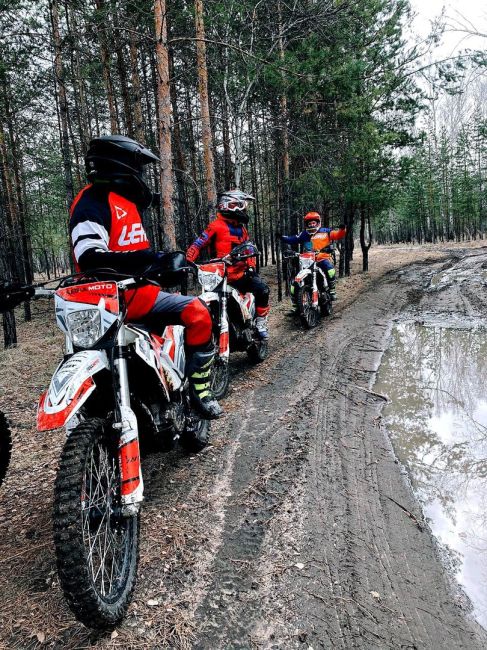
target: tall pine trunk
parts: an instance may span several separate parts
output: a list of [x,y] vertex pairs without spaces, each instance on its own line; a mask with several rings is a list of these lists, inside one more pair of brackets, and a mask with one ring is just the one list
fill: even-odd
[[67,207],[69,208],[73,200],[74,196],[71,159],[69,145],[68,108],[65,83],[64,70],[62,59],[62,44],[59,26],[59,9],[57,0],[51,0],[50,6],[52,33],[55,57],[54,60],[54,70],[59,112],[59,119],[61,148],[64,170],[64,176]]
[[110,66],[110,55],[104,30],[104,27],[108,19],[108,15],[105,9],[105,4],[104,0],[94,0],[99,14],[98,21],[103,27],[98,29],[100,53],[104,81],[106,92],[109,111],[110,125],[112,134],[118,133],[119,129],[118,117]]
[[168,34],[166,4],[165,0],[156,0],[154,6],[154,12],[156,39],[155,53],[156,57],[158,108],[157,118],[160,154],[161,161],[160,188],[162,199],[162,225],[166,246],[172,249],[176,248],[176,235],[174,215],[173,193],[174,189],[173,180],[172,147],[171,133],[172,111],[170,92],[169,64],[167,34]]
[[201,112],[203,152],[205,179],[207,199],[207,211],[209,216],[213,216],[216,205],[216,189],[214,163],[212,144],[212,135],[210,117],[208,90],[208,75],[206,59],[206,52],[205,33],[203,13],[203,0],[195,0],[196,51],[197,55],[198,85]]

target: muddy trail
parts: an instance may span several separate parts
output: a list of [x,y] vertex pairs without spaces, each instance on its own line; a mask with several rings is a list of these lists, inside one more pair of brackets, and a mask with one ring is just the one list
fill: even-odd
[[[225,403],[227,415],[213,427],[212,445],[199,456],[188,457],[177,451],[152,457],[146,461],[147,501],[143,509],[141,557],[137,589],[126,620],[116,631],[100,637],[75,622],[65,604],[56,578],[50,527],[52,484],[63,432],[41,436],[32,432],[34,396],[25,388],[41,387],[51,368],[39,361],[13,376],[3,392],[11,401],[11,418],[17,421],[13,466],[0,495],[0,624],[0,646],[10,648],[272,648],[391,648],[446,649],[487,647],[487,634],[472,618],[468,600],[442,566],[439,550],[411,490],[407,473],[397,461],[380,417],[386,398],[373,390],[374,380],[395,319],[403,314],[420,320],[421,314],[487,316],[483,271],[487,266],[487,249],[455,249],[417,255],[383,268],[383,273],[357,283],[354,292],[345,284],[334,316],[305,333],[281,305],[273,313],[272,356],[261,366],[251,367],[244,356],[233,359],[233,388]],[[59,342],[52,325],[46,326],[46,357]],[[441,272],[451,269],[450,280],[435,281]],[[34,381],[28,378],[34,367],[43,371]]]

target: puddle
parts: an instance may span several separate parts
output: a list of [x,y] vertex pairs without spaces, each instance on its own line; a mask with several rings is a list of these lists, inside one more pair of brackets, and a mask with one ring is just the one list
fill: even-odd
[[[463,268],[451,267],[446,270],[436,273],[432,276],[430,284],[433,289],[441,289],[444,287],[465,282],[466,280],[470,284],[480,285],[483,286],[487,285],[487,270],[480,268],[473,268],[474,264],[465,265],[465,260],[463,260]],[[476,263],[475,258],[472,263]]]
[[433,532],[447,553],[449,567],[471,600],[476,619],[487,629],[487,347],[487,330],[474,321],[435,322],[427,319],[421,322],[402,322],[394,327],[391,344],[383,359],[374,389],[389,396],[390,400],[383,412],[384,422],[390,435],[398,458],[408,468],[414,488]]

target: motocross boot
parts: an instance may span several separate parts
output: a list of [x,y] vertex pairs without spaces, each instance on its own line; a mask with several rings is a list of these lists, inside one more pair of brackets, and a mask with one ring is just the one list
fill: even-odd
[[330,273],[327,274],[329,293],[332,301],[336,301],[336,281],[335,272],[333,269],[333,275],[334,276],[330,277]]
[[223,413],[223,412],[217,400],[213,397],[210,386],[211,382],[211,371],[214,358],[214,349],[209,350],[201,350],[193,352],[187,367],[187,374],[189,382],[191,403],[194,409],[205,419],[218,419]]
[[260,339],[264,340],[268,339],[269,335],[268,330],[267,316],[257,316],[256,318],[255,325]]

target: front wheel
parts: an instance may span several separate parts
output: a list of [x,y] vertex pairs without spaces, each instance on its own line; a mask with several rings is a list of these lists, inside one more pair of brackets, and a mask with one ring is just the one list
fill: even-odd
[[180,437],[180,444],[188,453],[197,453],[201,451],[209,444],[210,430],[210,421],[203,419],[195,413],[191,411],[191,415],[186,417],[186,423]]
[[96,418],[84,421],[75,428],[64,445],[55,484],[53,522],[55,550],[60,584],[69,605],[78,620],[88,627],[98,629],[108,629],[114,627],[124,617],[131,599],[136,580],[139,550],[139,515],[122,516],[121,499],[121,482],[119,469],[117,444],[113,439],[109,422]]
[[223,398],[226,394],[228,390],[230,377],[229,374],[229,366],[228,359],[223,359],[216,354],[212,368],[211,381],[211,388],[214,398],[218,400]]
[[308,286],[298,287],[297,296],[297,305],[301,321],[305,327],[309,329],[313,328],[318,324],[319,316],[319,310],[313,304],[312,288]]
[[12,441],[10,429],[6,418],[3,412],[0,412],[0,486],[4,479],[10,462],[12,445]]
[[268,339],[258,339],[253,341],[251,345],[247,349],[247,354],[252,363],[261,363],[267,358],[268,354]]

